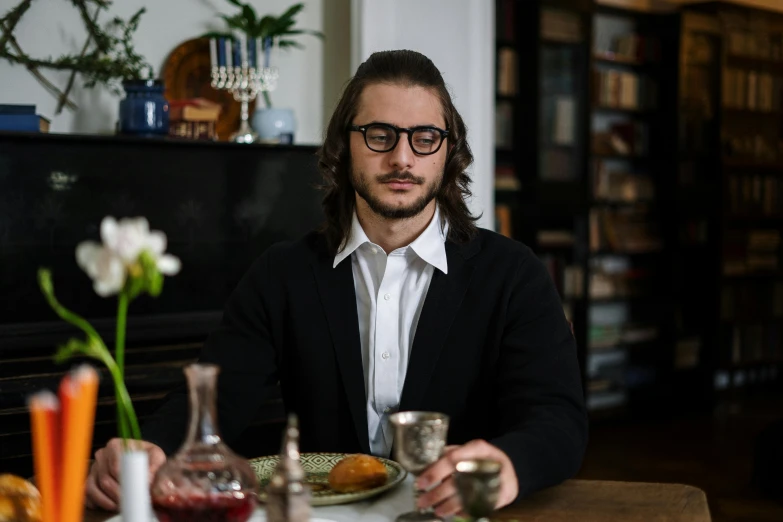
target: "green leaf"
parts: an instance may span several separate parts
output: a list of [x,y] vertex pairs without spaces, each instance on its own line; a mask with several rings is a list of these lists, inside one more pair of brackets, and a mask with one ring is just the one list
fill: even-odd
[[256,21],[256,13],[250,5],[245,4],[242,9],[242,13],[244,18],[246,22],[246,28],[254,28]]
[[238,7],[243,7],[243,4],[238,0],[227,0],[229,3]]
[[215,38],[217,39],[222,38],[229,39],[233,36],[229,33],[218,32],[212,31],[214,32],[210,32],[202,34],[199,38]]
[[226,23],[229,27],[240,31],[245,32],[246,28],[246,23],[242,15],[226,16],[228,15],[219,15]]
[[299,3],[292,6],[284,13],[277,19],[283,24],[289,23],[289,21],[293,21],[294,17],[305,8],[303,3]]
[[290,40],[279,40],[278,45],[281,49],[294,48],[300,49],[304,49],[304,46],[298,42],[297,42]]

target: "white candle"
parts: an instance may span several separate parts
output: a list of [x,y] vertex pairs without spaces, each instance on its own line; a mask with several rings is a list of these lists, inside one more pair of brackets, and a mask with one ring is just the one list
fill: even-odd
[[213,69],[218,66],[217,61],[217,46],[215,38],[210,38],[210,64]]
[[226,51],[226,66],[229,70],[232,66],[233,58],[232,41],[230,38],[227,38],[225,43]]
[[247,58],[247,43],[245,35],[241,34],[239,38],[241,65],[243,67],[248,67]]

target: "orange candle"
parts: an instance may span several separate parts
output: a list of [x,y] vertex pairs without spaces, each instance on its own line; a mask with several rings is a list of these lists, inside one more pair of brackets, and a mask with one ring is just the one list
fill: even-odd
[[70,372],[61,382],[59,393],[62,406],[62,457],[60,499],[60,522],[82,522],[84,506],[84,486],[87,474],[92,441],[98,384],[98,374],[91,366],[83,365]]
[[60,439],[60,405],[56,396],[48,391],[42,391],[31,396],[28,403],[31,415],[31,425],[35,476],[36,484],[41,494],[43,522],[58,522],[59,518],[58,504],[60,469]]

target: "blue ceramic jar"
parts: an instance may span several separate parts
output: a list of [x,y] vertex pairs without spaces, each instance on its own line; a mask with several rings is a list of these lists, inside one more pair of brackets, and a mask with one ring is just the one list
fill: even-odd
[[123,134],[142,135],[167,135],[169,128],[169,105],[164,95],[164,83],[160,80],[127,80],[122,83],[127,96],[120,102],[119,113],[119,132]]

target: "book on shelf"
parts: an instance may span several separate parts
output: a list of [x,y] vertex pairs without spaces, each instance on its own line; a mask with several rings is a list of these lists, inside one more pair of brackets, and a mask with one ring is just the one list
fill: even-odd
[[502,47],[498,52],[497,79],[497,84],[496,88],[499,95],[508,96],[513,96],[517,94],[518,90],[518,57],[515,49],[508,47]]
[[767,30],[744,30],[737,28],[729,31],[726,39],[727,45],[727,54],[731,56],[753,58],[775,62],[779,62],[783,66],[783,32],[774,32]]
[[783,361],[783,350],[781,346],[781,323],[766,323],[764,324],[736,325],[731,328],[731,334],[729,338],[731,342],[730,349],[730,360],[732,364],[744,364],[758,362]]
[[[611,37],[611,43],[608,49],[598,49],[593,53],[596,57],[603,60],[634,64],[655,63],[660,61],[662,50],[659,37],[647,36],[635,33],[628,33],[615,35]],[[602,35],[598,38],[605,40],[606,36]]]
[[600,108],[617,109],[634,111],[641,110],[654,110],[657,105],[657,84],[653,80],[633,72],[614,69],[599,69],[592,72],[594,97],[593,102]]
[[648,211],[635,207],[625,208],[591,208],[589,214],[589,243],[591,252],[604,251],[612,251],[620,253],[632,253],[656,251],[661,248],[661,241],[657,223],[651,219]]
[[0,131],[21,132],[33,132],[48,133],[50,128],[50,120],[40,115],[36,114],[36,106],[28,104],[0,104]]
[[192,99],[177,99],[169,101],[169,121],[218,121],[222,108],[220,104],[203,98],[194,98]]
[[210,121],[175,121],[169,123],[169,136],[177,138],[211,141],[217,140],[216,126],[216,122]]
[[513,113],[514,115],[513,105],[507,101],[499,101],[495,107],[495,147],[502,149],[513,149]]
[[748,215],[780,217],[783,213],[783,206],[781,202],[783,198],[783,177],[778,175],[756,174],[733,174],[728,176],[729,188],[729,207],[731,215],[737,216]]
[[659,334],[659,330],[657,326],[651,325],[628,323],[616,323],[614,324],[591,324],[588,329],[588,346],[591,351],[611,351],[625,344],[631,344],[652,341],[658,338]]
[[639,157],[648,154],[649,138],[648,126],[640,122],[626,121],[621,122],[617,121],[610,124],[608,129],[602,131],[594,130],[592,136],[592,147],[594,155]]
[[783,77],[774,75],[768,72],[731,68],[727,68],[723,70],[722,83],[723,96],[722,103],[723,108],[763,112],[780,112],[783,95]]
[[605,162],[596,162],[593,179],[593,197],[597,202],[620,203],[649,202],[655,198],[655,188],[652,178],[648,175],[628,172],[624,167],[611,166]]
[[561,298],[566,299],[576,299],[581,298],[584,294],[584,287],[583,280],[584,272],[581,266],[571,263],[564,257],[551,254],[543,254],[540,258],[547,269],[552,280]]
[[702,345],[700,337],[691,337],[677,340],[675,346],[674,369],[686,369],[699,367],[701,347]]
[[541,37],[546,40],[568,43],[578,43],[584,39],[582,24],[579,13],[556,9],[544,8],[541,12]]
[[730,230],[726,232],[723,245],[723,274],[727,276],[764,272],[770,272],[774,273],[780,271],[781,234],[779,230],[763,230],[753,229],[751,230]]
[[513,166],[502,164],[498,164],[495,168],[494,186],[496,190],[501,190],[516,191],[521,189],[521,183],[515,173]]
[[509,238],[513,238],[512,212],[510,206],[505,204],[500,203],[495,205],[495,231]]
[[572,181],[578,179],[579,175],[578,167],[576,163],[576,155],[574,150],[555,147],[545,147],[540,150],[539,161],[539,178],[543,180],[552,181]]
[[497,38],[498,38],[505,42],[513,42],[515,39],[515,6],[516,0],[498,0],[496,7],[496,24]]

